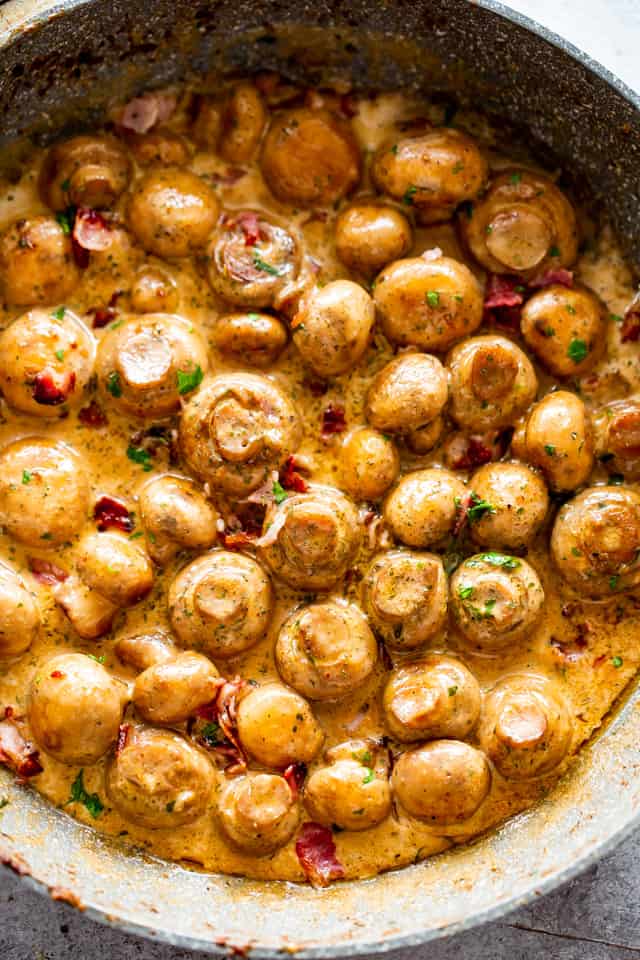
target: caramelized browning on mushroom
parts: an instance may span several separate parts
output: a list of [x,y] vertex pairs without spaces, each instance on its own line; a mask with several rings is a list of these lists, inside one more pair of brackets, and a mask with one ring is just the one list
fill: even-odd
[[23,306],[59,303],[71,294],[79,281],[79,272],[73,258],[70,238],[55,218],[47,216],[36,216],[31,218],[17,220],[0,233],[0,281],[5,299],[10,305]]
[[226,838],[234,845],[244,852],[259,856],[271,853],[284,845],[292,836],[299,822],[299,810],[291,789],[284,777],[267,773],[251,773],[246,776],[235,778],[225,788],[217,806],[221,826]]
[[392,776],[392,786],[396,798],[408,814],[438,827],[447,826],[462,822],[472,817],[487,797],[491,784],[491,774],[485,755],[474,747],[454,739],[443,739],[430,742],[407,751],[400,756],[395,765]]
[[461,503],[467,492],[465,484],[451,472],[442,469],[430,468],[406,474],[388,496],[384,506],[384,518],[392,533],[397,539],[408,546],[421,548],[441,546],[452,533],[458,517]]
[[137,182],[129,202],[128,217],[129,226],[144,248],[151,253],[170,259],[186,257],[204,247],[218,217],[219,205],[214,191],[203,179],[191,172],[178,167],[156,167]]
[[320,288],[313,289],[300,303],[292,324],[293,340],[303,359],[319,376],[327,378],[345,373],[351,369],[359,362],[368,346],[375,319],[375,306],[369,294],[359,285],[347,280],[336,280]]
[[561,285],[551,285],[534,294],[523,307],[521,319],[521,331],[526,343],[543,365],[555,376],[562,379],[579,376],[593,368],[605,348],[605,327],[607,316],[605,306],[591,290],[577,288],[571,289]]
[[576,395],[567,391],[560,390],[549,394],[532,409],[514,435],[512,449],[516,455],[542,471],[549,486],[555,492],[571,491],[587,482],[594,463],[592,429],[583,401]]
[[316,768],[307,781],[304,791],[304,803],[314,820],[329,826],[335,825],[344,830],[365,830],[382,822],[389,815],[391,808],[391,792],[388,779],[388,762],[386,752],[378,742],[367,740],[352,740],[337,745],[326,751],[325,758],[326,765]]
[[412,244],[412,230],[407,218],[399,211],[393,207],[366,203],[355,203],[342,211],[336,219],[335,230],[335,242],[337,255],[345,265],[356,273],[368,278],[377,273],[386,265],[405,256]]
[[162,565],[166,563],[182,548],[194,550],[205,550],[213,545],[217,537],[217,513],[201,491],[193,481],[179,476],[164,475],[154,478],[146,483],[140,492],[139,503],[142,524],[145,529],[148,553],[155,562]]
[[257,762],[267,767],[284,770],[289,764],[308,763],[315,757],[322,747],[324,735],[306,700],[300,695],[278,683],[270,683],[250,690],[239,703],[237,713],[238,732],[242,745]]

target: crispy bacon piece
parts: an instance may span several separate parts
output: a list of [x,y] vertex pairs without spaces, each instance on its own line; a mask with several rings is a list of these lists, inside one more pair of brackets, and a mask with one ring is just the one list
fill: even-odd
[[54,670],[50,675],[51,678],[56,679],[62,679],[65,675],[62,671],[58,670]]
[[326,887],[333,880],[344,878],[345,873],[344,868],[337,858],[336,849],[331,830],[323,825],[310,821],[304,823],[297,838],[295,846],[296,853],[306,877],[314,887]]
[[76,212],[72,235],[75,244],[85,251],[104,251],[110,247],[113,239],[111,227],[103,215],[94,209],[85,207],[79,207]]
[[524,287],[518,278],[503,275],[491,274],[488,279],[485,292],[484,307],[485,311],[501,308],[511,308],[521,306],[524,301]]
[[108,422],[106,414],[94,399],[88,406],[81,409],[78,414],[78,419],[85,427],[98,428],[105,426]]
[[455,537],[459,536],[466,525],[467,522],[468,512],[473,503],[473,497],[471,492],[460,499],[460,503],[456,502],[456,517],[452,535]]
[[550,639],[550,644],[553,649],[562,660],[570,662],[574,662],[580,659],[583,655],[588,646],[586,636],[580,631],[577,636],[572,640],[565,641],[553,636]]
[[622,342],[637,342],[640,338],[640,290],[634,297],[625,311],[621,331],[621,338]]
[[50,368],[46,368],[34,376],[32,394],[36,403],[43,405],[59,405],[65,402],[75,387],[76,381],[76,371],[66,371],[60,376]]
[[293,799],[296,800],[303,785],[307,774],[307,765],[302,762],[297,762],[289,765],[285,770],[283,774],[284,778],[288,783],[292,793]]
[[346,430],[346,420],[344,407],[337,405],[329,404],[323,412],[321,436],[325,439],[335,434],[341,433]]
[[35,579],[43,585],[52,586],[58,583],[64,582],[69,576],[68,572],[49,561],[38,557],[30,557],[28,561],[30,570]]
[[131,724],[121,724],[118,730],[118,734],[115,751],[115,755],[119,756],[123,749],[126,747],[131,728]]
[[176,104],[176,96],[154,92],[150,92],[138,97],[134,98],[125,106],[118,123],[126,130],[140,134],[144,134],[150,131],[154,126],[167,120],[175,110]]
[[232,166],[226,169],[224,173],[215,172],[211,178],[214,183],[224,186],[232,186],[245,176],[248,171],[242,167]]
[[569,288],[573,287],[574,279],[573,272],[563,268],[558,268],[549,270],[537,277],[529,281],[528,286],[533,290],[556,284],[565,286]]
[[126,505],[121,501],[115,498],[105,495],[99,498],[94,507],[93,517],[97,524],[98,530],[103,531],[113,527],[124,532],[131,532],[134,527],[134,521],[132,516]]
[[257,534],[252,534],[246,531],[242,530],[228,533],[223,533],[221,536],[222,543],[226,550],[240,550],[254,547]]
[[501,432],[467,436],[461,433],[455,433],[449,438],[445,447],[445,458],[448,466],[453,470],[471,469],[499,459],[503,456],[507,449],[514,431],[510,429]]
[[13,718],[13,708],[6,708],[4,720],[0,722],[0,762],[13,771],[16,775],[19,781],[24,781],[41,773],[43,769],[39,759],[39,753],[30,742],[26,741],[20,732]]
[[296,492],[303,493],[308,490],[308,484],[299,471],[299,467],[294,456],[289,456],[280,472],[280,483],[285,490],[292,490]]
[[99,307],[92,307],[86,312],[92,316],[92,325],[94,329],[100,329],[104,327],[115,319],[118,312],[116,308],[117,301],[122,294],[122,290],[116,290],[112,295],[107,305]]
[[213,700],[196,711],[197,716],[210,722],[217,723],[226,741],[210,748],[225,764],[225,773],[230,776],[245,772],[247,765],[246,757],[238,736],[237,725],[237,700],[239,692],[247,685],[247,681],[237,676],[232,680],[218,677],[218,692]]
[[255,246],[260,240],[261,234],[258,217],[256,213],[251,211],[243,211],[236,216],[236,222],[243,232],[245,240],[245,246]]
[[317,378],[309,377],[305,377],[303,384],[305,388],[309,390],[313,397],[317,398],[324,395],[327,391],[328,387],[327,381]]
[[492,450],[486,445],[481,437],[471,436],[466,439],[466,447],[457,459],[453,461],[451,465],[453,469],[470,469],[491,462],[492,458]]

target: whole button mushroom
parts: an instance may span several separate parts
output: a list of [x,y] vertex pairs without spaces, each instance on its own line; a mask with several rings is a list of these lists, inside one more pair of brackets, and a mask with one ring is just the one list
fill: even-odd
[[324,735],[306,700],[298,694],[278,683],[270,683],[252,689],[241,699],[237,709],[237,722],[239,738],[243,747],[255,761],[267,767],[283,769],[293,763],[310,763],[322,748]]
[[5,399],[15,409],[38,417],[51,418],[66,414],[70,406],[76,405],[82,400],[93,372],[96,348],[94,337],[90,331],[74,313],[63,306],[52,312],[36,309],[18,318],[0,334],[0,388]]
[[550,285],[534,294],[522,308],[520,325],[523,338],[543,366],[553,375],[559,378],[567,378],[579,376],[589,371],[600,357],[606,344],[606,307],[593,291],[586,288],[570,288],[560,285]]
[[595,436],[595,452],[599,460],[610,474],[623,474],[628,481],[640,478],[640,400],[637,396],[613,402],[592,414],[592,419]]
[[392,776],[392,787],[396,798],[409,815],[438,827],[459,824],[472,817],[488,796],[491,784],[491,772],[485,756],[482,752],[467,744],[456,740],[445,739],[433,741],[404,752],[396,762]]
[[328,826],[335,825],[344,830],[366,830],[384,821],[391,811],[391,793],[388,777],[388,761],[386,752],[377,742],[369,740],[352,740],[337,745],[327,750],[324,759],[326,764],[314,770],[307,780],[304,790],[304,804],[315,821]]
[[39,633],[41,622],[41,615],[36,601],[17,572],[7,565],[0,563],[0,661],[10,660],[21,656],[29,649]]
[[79,281],[79,272],[72,254],[71,240],[54,217],[40,216],[17,220],[0,233],[0,285],[7,303],[16,306],[27,306],[59,303],[69,296]]
[[382,497],[398,476],[400,465],[399,455],[393,441],[386,435],[376,430],[365,427],[358,427],[346,434],[342,444],[340,461],[342,485],[355,500],[373,501]]
[[472,673],[460,661],[448,656],[433,655],[400,667],[391,672],[383,693],[383,707],[386,726],[395,739],[404,742],[445,738],[462,740],[468,736],[476,725],[480,714],[481,696],[479,685]]
[[359,150],[349,124],[342,118],[324,109],[297,108],[274,114],[263,143],[260,162],[263,176],[272,193],[283,202],[303,207],[329,206],[349,193],[359,183],[361,162]]
[[275,647],[276,665],[283,680],[294,689],[309,699],[318,701],[335,700],[350,694],[364,683],[371,675],[377,662],[378,652],[376,640],[364,616],[357,607],[344,601],[337,600],[313,604],[294,611],[280,628]]
[[135,726],[129,729],[124,743],[109,764],[106,775],[107,794],[117,811],[127,820],[151,829],[173,828],[191,823],[204,814],[209,804],[215,780],[214,769],[205,753],[174,731]]
[[467,644],[473,649],[489,653],[511,648],[531,635],[541,615],[544,601],[544,592],[536,571],[525,560],[494,552],[475,555],[465,560],[455,571],[450,584],[450,604],[456,623]]
[[245,776],[235,778],[225,787],[218,803],[218,817],[225,837],[234,846],[244,852],[256,856],[262,856],[272,853],[287,843],[297,828],[299,820],[299,809],[289,785],[284,777],[267,773],[251,773]]
[[165,475],[151,479],[145,484],[139,494],[139,505],[141,522],[146,534],[147,550],[153,561],[161,565],[166,564],[180,549],[201,550],[207,549],[215,543],[217,536],[217,513],[204,494],[193,481],[179,476]]
[[441,255],[438,249],[418,257],[398,260],[386,266],[376,279],[373,294],[383,331],[392,343],[404,346],[411,345],[427,351],[443,352],[459,340],[472,334],[482,323],[483,299],[480,284],[466,265],[459,261]]
[[393,207],[368,203],[355,203],[339,213],[335,225],[335,244],[338,257],[348,268],[366,278],[370,278],[388,264],[405,256],[412,244],[412,230],[407,218],[399,211]]
[[64,763],[74,765],[95,763],[110,750],[116,742],[127,695],[127,686],[117,680],[96,660],[80,653],[66,653],[52,657],[39,665],[30,685],[27,712],[30,728],[39,746],[56,759]]
[[288,337],[287,330],[281,320],[269,313],[240,312],[222,315],[218,318],[212,332],[212,341],[214,346],[225,359],[245,366],[268,367],[275,363],[287,344]]
[[208,279],[213,290],[226,301],[237,306],[251,308],[266,308],[278,305],[280,296],[288,285],[297,279],[300,269],[300,243],[296,235],[286,226],[258,211],[241,210],[221,220],[211,238],[208,248]]
[[77,207],[110,208],[127,187],[130,174],[130,162],[125,147],[117,138],[109,135],[80,135],[54,145],[46,155],[40,175],[40,193],[45,203],[56,211],[62,211],[71,205]]
[[223,159],[232,164],[244,164],[250,161],[260,141],[267,118],[267,113],[261,94],[252,83],[245,82],[235,85],[221,101],[211,97],[201,97],[193,129],[193,135],[197,143],[206,149],[217,151]]
[[534,277],[550,269],[570,266],[577,257],[578,237],[576,218],[572,205],[559,188],[545,176],[531,171],[515,169],[503,172],[493,179],[483,197],[474,203],[472,210],[460,212],[458,223],[463,237],[475,259],[488,270],[494,273],[515,274],[524,278]]
[[178,307],[179,297],[175,279],[166,267],[162,263],[150,262],[142,265],[135,274],[130,294],[131,310],[137,313],[171,313]]
[[259,543],[259,555],[275,576],[296,589],[309,590],[327,590],[341,579],[354,559],[361,541],[361,528],[357,511],[353,503],[341,492],[331,487],[311,484],[307,492],[288,497],[279,505],[272,505],[265,516],[263,535]]
[[146,314],[139,317],[129,316],[118,326],[107,331],[99,346],[96,366],[100,387],[117,407],[140,418],[158,418],[167,416],[179,409],[182,397],[199,385],[208,367],[207,346],[186,319],[168,314]]
[[486,697],[478,733],[479,742],[500,774],[508,780],[525,780],[542,776],[551,772],[562,762],[569,749],[572,736],[572,723],[566,703],[552,681],[547,677],[530,673],[509,675],[501,680]]
[[213,700],[222,682],[214,665],[203,655],[189,651],[176,654],[173,659],[152,665],[139,674],[134,683],[132,701],[140,717],[148,723],[160,726],[177,724],[185,721],[201,707]]
[[289,398],[275,381],[259,375],[241,372],[220,375],[207,381],[185,406],[181,417],[179,435],[181,450],[187,464],[198,478],[229,495],[237,497],[246,496],[266,482],[272,472],[279,469],[298,446],[302,433],[299,417]]
[[450,371],[451,415],[463,429],[480,432],[511,426],[525,412],[536,396],[538,382],[533,366],[524,352],[506,337],[486,335],[468,339],[454,348],[446,361]]
[[375,309],[373,300],[361,286],[348,280],[336,280],[313,290],[301,300],[292,322],[293,340],[304,361],[320,377],[327,378],[348,372],[360,361],[369,344],[375,318]]
[[253,646],[265,636],[271,619],[273,604],[272,588],[268,577],[259,564],[249,557],[228,551],[215,551],[199,557],[182,569],[170,586],[167,601],[172,626],[181,645],[201,650],[215,659],[233,657]]
[[168,633],[158,629],[148,633],[125,635],[118,638],[114,645],[114,651],[119,660],[139,672],[145,671],[150,667],[160,664],[168,663],[178,655],[178,651]]
[[547,488],[540,474],[530,467],[516,461],[501,463],[489,463],[479,468],[473,475],[469,484],[481,503],[490,504],[491,508],[482,513],[470,526],[471,538],[480,546],[502,548],[508,550],[524,550],[533,540],[544,524],[549,508],[549,498]]
[[448,393],[447,374],[439,359],[428,354],[409,353],[400,355],[384,366],[372,381],[366,398],[365,415],[370,424],[383,432],[410,435],[427,428],[437,421],[447,401]]
[[375,557],[366,573],[362,586],[363,605],[373,627],[389,648],[400,650],[412,650],[423,646],[440,634],[446,625],[447,611],[447,579],[441,559],[434,554],[401,550],[392,550]]
[[557,516],[551,536],[551,554],[556,566],[564,578],[581,595],[596,599],[607,599],[640,586],[640,494],[634,489],[624,487],[596,486],[588,488],[564,504]]
[[178,134],[168,131],[152,131],[144,134],[130,134],[127,138],[127,143],[136,162],[142,167],[155,166],[169,166],[178,167],[186,165],[191,158],[192,150],[187,140]]
[[384,505],[384,518],[394,537],[410,547],[424,548],[442,544],[452,533],[458,517],[461,503],[468,491],[466,485],[454,474],[444,469],[430,468],[405,474],[389,495]]
[[177,167],[155,167],[134,185],[128,208],[128,222],[131,229],[144,248],[157,256],[169,259],[187,257],[204,247],[217,221],[219,206],[217,198],[212,188],[201,178],[190,171]]
[[80,458],[76,452],[64,444],[40,437],[28,437],[9,444],[0,451],[0,522],[9,534],[22,543],[43,547],[59,544],[72,539],[80,530],[86,521],[89,507],[89,486]]
[[560,493],[574,490],[587,482],[594,465],[594,449],[591,425],[583,401],[574,394],[561,389],[548,395],[535,405],[513,437],[512,448],[514,454],[541,470],[551,490]]
[[488,173],[487,163],[474,140],[461,131],[449,128],[434,128],[419,136],[404,137],[384,145],[374,157],[371,173],[375,184],[382,192],[416,210],[421,221],[427,223],[450,219],[458,205],[476,197],[484,187]]

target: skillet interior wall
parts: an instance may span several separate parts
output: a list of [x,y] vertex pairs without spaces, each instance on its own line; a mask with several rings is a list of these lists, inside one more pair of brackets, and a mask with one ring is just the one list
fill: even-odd
[[637,268],[640,264],[640,226],[637,170],[640,159],[640,114],[624,96],[557,47],[514,24],[491,15],[501,5],[483,0],[488,9],[466,0],[398,0],[376,4],[362,0],[310,0],[293,3],[250,0],[218,0],[196,3],[191,0],[74,0],[54,6],[36,2],[20,4],[26,14],[34,8],[29,28],[12,33],[0,54],[0,148],[31,135],[44,140],[53,132],[68,131],[98,118],[107,97],[124,99],[141,88],[202,74],[204,87],[215,74],[277,68],[314,86],[335,77],[349,78],[356,87],[383,89],[415,87],[455,94],[527,131],[528,146],[570,169],[578,184],[604,204],[625,249]]

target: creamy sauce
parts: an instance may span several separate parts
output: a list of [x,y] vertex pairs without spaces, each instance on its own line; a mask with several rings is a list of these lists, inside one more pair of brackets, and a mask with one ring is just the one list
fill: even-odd
[[[578,600],[554,570],[547,548],[553,512],[526,557],[540,574],[546,597],[542,619],[518,647],[496,656],[472,655],[452,624],[430,649],[457,655],[474,674],[485,692],[507,673],[527,669],[552,677],[565,697],[574,723],[569,758],[548,777],[526,782],[506,781],[494,770],[490,796],[470,819],[458,826],[436,828],[400,813],[363,832],[339,831],[333,837],[347,877],[365,877],[421,859],[486,831],[545,796],[583,742],[593,734],[640,664],[637,640],[640,608],[632,595],[604,604]],[[54,804],[99,831],[124,838],[156,855],[213,871],[263,878],[305,879],[295,852],[295,837],[273,854],[260,858],[234,850],[223,838],[215,815],[216,791],[206,814],[191,825],[162,830],[145,829],[124,820],[112,806],[104,790],[104,760],[84,768],[84,787],[100,796],[105,810],[94,820],[80,803],[67,805],[78,770],[41,752],[44,771],[32,784]],[[44,660],[55,652],[82,651],[104,659],[105,666],[120,679],[132,682],[136,674],[117,659],[112,649],[116,638],[159,627],[170,630],[165,595],[174,576],[194,555],[183,552],[156,574],[150,597],[117,616],[113,631],[96,641],[81,641],[47,588],[29,575],[29,558],[42,557],[70,570],[77,541],[56,549],[24,547],[2,534],[0,556],[22,573],[42,612],[43,626],[31,648],[19,661],[4,664],[0,671],[0,703],[25,714],[28,685]],[[121,415],[100,396],[109,424],[96,430],[80,423],[77,408],[58,419],[43,420],[21,415],[2,402],[0,422],[0,446],[21,437],[37,434],[65,442],[78,452],[91,485],[91,504],[103,493],[120,498],[135,512],[137,491],[155,473],[183,471],[170,463],[167,445],[156,447],[151,474],[127,457],[127,449],[148,424]],[[296,456],[308,457],[313,482],[340,486],[340,435],[321,438],[322,412],[331,404],[344,407],[348,428],[365,422],[363,408],[369,383],[395,352],[377,327],[372,342],[355,371],[332,378],[322,396],[314,396],[296,348],[290,343],[267,373],[277,378],[302,415],[305,435]],[[332,235],[336,211],[299,211],[277,202],[266,187],[256,161],[246,164],[237,180],[228,177],[229,165],[213,154],[197,150],[188,166],[212,184],[224,209],[257,208],[275,213],[300,229],[307,252],[319,263],[319,283],[350,275],[337,258]],[[136,268],[149,258],[130,235],[121,231],[108,251],[91,255],[91,261],[64,305],[91,324],[91,309],[107,305],[117,290],[116,319],[128,311],[128,298]],[[380,737],[384,732],[379,690],[387,670],[380,658],[372,677],[356,692],[336,702],[312,704],[325,735],[327,747],[355,737]],[[622,314],[633,293],[631,275],[607,227],[597,232],[574,266],[576,277],[599,293],[613,316]],[[166,267],[175,279],[179,299],[175,312],[186,318],[210,344],[210,373],[243,368],[226,362],[211,344],[217,317],[229,309],[214,294],[194,259],[181,259]],[[238,675],[259,682],[278,678],[272,649],[280,626],[301,595],[276,582],[277,605],[268,635],[246,653],[217,667],[226,676]],[[398,95],[360,101],[352,126],[366,156],[388,137],[399,115],[415,113],[415,105]],[[607,323],[607,354],[594,373],[612,373],[609,401],[640,389],[638,345],[620,343],[620,324],[613,319]],[[38,195],[38,172],[43,157],[36,151],[19,182],[0,188],[0,229],[18,217],[49,213]],[[453,224],[417,227],[409,257],[435,247],[464,262],[482,279],[484,273],[461,249]],[[358,601],[360,575],[379,546],[365,541],[347,583],[334,592]],[[460,116],[456,119],[487,138],[493,169],[505,165],[504,146],[480,118]],[[443,463],[442,445],[422,457],[399,445],[402,472]],[[188,119],[180,108],[167,126],[184,133]],[[23,312],[23,308],[5,308],[0,316],[3,328]],[[586,647],[574,642],[584,621],[589,622]],[[603,397],[582,391],[587,407],[601,405]],[[553,380],[537,366],[543,394]],[[425,105],[425,112],[439,120],[439,107]],[[605,481],[605,472],[597,465],[592,480]],[[355,195],[370,191],[366,175]],[[117,206],[126,223],[125,198]],[[218,791],[226,781],[223,771],[218,772]],[[107,332],[95,329],[98,341]],[[392,652],[395,663],[404,658]]]

